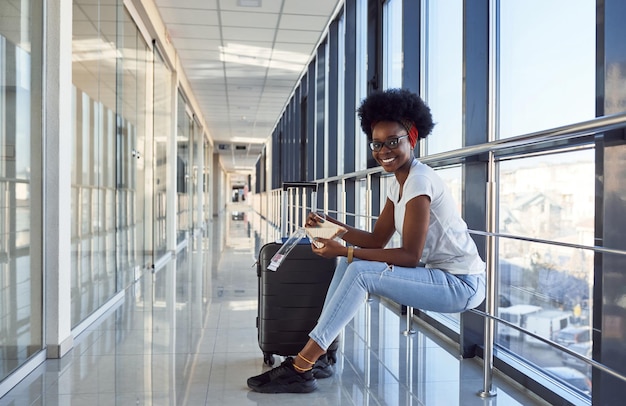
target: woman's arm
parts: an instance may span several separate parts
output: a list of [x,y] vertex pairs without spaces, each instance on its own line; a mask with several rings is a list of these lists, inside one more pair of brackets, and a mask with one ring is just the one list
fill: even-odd
[[[391,221],[391,232],[383,245],[371,246],[354,243],[358,248],[354,248],[353,256],[360,259],[382,262],[394,265],[409,267],[417,267],[421,258],[429,225],[430,201],[429,196],[421,195],[412,199],[407,203],[403,227],[402,247],[386,249],[384,247],[393,233],[393,205],[389,200],[379,218],[376,225],[383,219],[378,236],[384,235],[382,231],[387,231],[388,221]],[[347,256],[347,248],[335,241],[329,240],[322,240],[325,246],[319,248],[313,248],[314,252],[326,257]],[[391,219],[387,218],[389,212],[387,204],[391,204]],[[345,233],[343,239],[352,243],[352,241],[345,238],[349,233]],[[373,235],[377,232],[376,228],[372,234]]]
[[[329,221],[343,227],[348,231],[340,237],[345,241],[355,246],[366,248],[383,248],[390,240],[395,230],[393,212],[394,206],[388,198],[386,203],[374,226],[374,230],[370,232],[358,229],[354,227],[345,224],[335,219],[325,216],[322,221]],[[310,213],[307,219],[306,226],[311,227],[315,227],[322,217],[315,213]]]

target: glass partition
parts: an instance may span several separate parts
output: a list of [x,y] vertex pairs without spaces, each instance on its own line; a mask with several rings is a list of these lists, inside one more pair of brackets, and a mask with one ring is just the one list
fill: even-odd
[[[552,340],[587,356],[592,344],[592,293],[594,269],[594,251],[575,246],[594,246],[595,177],[594,149],[590,149],[502,161],[499,165],[498,199],[498,232],[507,235],[530,238],[541,241],[531,241],[502,237],[498,238],[498,316],[546,339]],[[543,368],[560,367],[568,363],[591,379],[591,372],[586,364],[580,363],[529,335],[504,325],[497,327],[496,343]],[[573,244],[574,246],[563,246],[558,243]]]
[[426,139],[426,154],[432,154],[461,148],[463,137],[462,119],[463,83],[463,0],[452,0],[443,2],[439,1],[427,1],[426,6],[426,46],[423,52],[425,69],[424,92],[424,99],[431,109],[436,124],[432,132]]
[[191,166],[190,157],[192,144],[192,119],[187,112],[187,105],[183,96],[179,92],[178,96],[177,135],[177,155],[176,174],[177,196],[177,244],[185,240],[191,224],[190,211],[190,176]]
[[212,195],[210,192],[212,188],[212,180],[211,176],[212,170],[213,148],[209,142],[205,137],[204,142],[204,147],[203,151],[204,155],[204,175],[203,190],[204,194],[203,207],[204,224],[208,226],[209,222],[212,218]]
[[[336,131],[337,137],[336,141],[337,155],[339,157],[343,157],[345,153],[345,118],[345,59],[345,42],[346,38],[345,31],[345,14],[341,14],[338,23],[338,46],[337,55],[338,59],[337,68],[337,85],[338,89],[337,98],[337,127]],[[337,159],[337,173],[339,174],[344,173],[344,159]]]
[[595,117],[596,90],[596,0],[555,0],[547,2],[540,0],[522,1],[499,1],[498,60],[498,138],[504,138],[591,119]]
[[72,327],[77,325],[116,293],[128,285],[147,262],[143,227],[145,148],[147,46],[130,16],[119,0],[101,0],[96,4],[88,0],[76,0],[74,4],[73,23],[72,90],[73,131],[72,135],[73,155],[71,180],[72,194],[72,222],[71,227],[72,249],[71,273],[72,293]]
[[[74,124],[72,136],[73,154],[71,181],[72,220],[71,227],[72,260],[71,267],[72,326],[76,325],[99,307],[102,303],[116,292],[116,226],[115,222],[116,156],[116,66],[117,53],[116,44],[116,23],[118,8],[116,0],[104,0],[97,4],[89,1],[79,0],[75,2],[73,17],[73,34],[72,75],[73,85],[72,100]],[[101,16],[107,18],[100,23]]]
[[145,267],[148,262],[146,258],[144,209],[145,205],[146,116],[147,46],[140,33],[128,12],[124,10],[120,18],[122,30],[118,34],[118,48],[122,58],[117,59],[117,119],[118,123],[116,145],[118,159],[117,184],[117,192],[118,290],[122,289],[132,282]]
[[367,37],[367,16],[368,0],[357,0],[356,11],[356,58],[356,94],[355,100],[356,104],[353,111],[349,111],[348,117],[352,117],[355,121],[355,134],[345,134],[346,137],[355,136],[355,171],[367,168],[367,159],[370,157],[367,145],[367,139],[365,135],[361,130],[360,123],[356,111],[362,101],[367,95],[367,62],[368,58]]
[[190,192],[191,209],[191,216],[193,220],[191,225],[193,229],[200,228],[202,221],[201,209],[202,207],[203,196],[201,192],[202,184],[202,169],[204,164],[203,143],[203,131],[199,122],[195,119],[192,119],[192,125],[193,141],[191,154],[192,170],[190,182],[191,182]]
[[403,42],[402,29],[402,12],[403,0],[387,0],[383,6],[383,87],[385,89],[402,87],[403,54],[402,47]]
[[171,136],[172,122],[172,75],[159,53],[155,51],[154,60],[153,106],[154,112],[153,118],[154,146],[154,207],[153,242],[154,256],[155,262],[166,253],[167,245],[167,196],[168,190],[173,191],[171,182],[167,176],[168,161],[172,159],[172,155],[168,153],[168,143]]
[[42,229],[37,219],[41,219],[40,199],[41,177],[41,168],[38,163],[41,159],[41,134],[42,50],[42,17],[43,6],[41,1],[17,0],[0,2],[0,118],[0,276],[0,370],[0,381],[42,349],[43,340],[42,303],[43,298],[41,253],[37,249],[41,244]]

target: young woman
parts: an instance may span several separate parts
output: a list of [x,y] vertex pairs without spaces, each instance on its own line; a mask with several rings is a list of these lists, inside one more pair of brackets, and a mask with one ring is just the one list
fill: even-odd
[[[373,157],[384,170],[395,175],[387,194],[387,199],[372,232],[360,230],[319,214],[310,213],[305,226],[314,227],[325,220],[344,226],[348,231],[341,237],[349,246],[333,240],[319,239],[321,246],[312,245],[313,252],[327,258],[341,257],[328,291],[321,315],[307,343],[295,358],[288,357],[281,365],[260,375],[248,379],[248,386],[254,391],[268,393],[309,393],[317,388],[313,367],[324,370],[326,377],[330,367],[317,361],[345,326],[354,316],[369,293],[389,298],[398,303],[425,310],[450,313],[464,311],[478,306],[485,298],[485,264],[479,256],[477,250],[457,209],[457,205],[441,178],[429,167],[419,162],[412,153],[418,140],[426,137],[434,126],[430,110],[417,94],[401,89],[392,89],[372,94],[365,99],[358,110],[362,128],[368,138]],[[401,246],[397,248],[385,248],[396,230],[401,235]]]

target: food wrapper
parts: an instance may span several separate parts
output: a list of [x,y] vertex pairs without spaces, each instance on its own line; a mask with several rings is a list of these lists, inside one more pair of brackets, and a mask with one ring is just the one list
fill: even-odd
[[315,238],[319,238],[330,239],[339,238],[348,231],[345,228],[339,225],[332,223],[329,221],[325,221],[319,224],[315,227],[306,227],[304,228],[308,237],[317,248],[321,248],[324,244],[315,240]]

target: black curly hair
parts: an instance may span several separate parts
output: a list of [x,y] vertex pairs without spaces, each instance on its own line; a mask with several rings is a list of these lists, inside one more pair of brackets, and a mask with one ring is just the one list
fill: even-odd
[[418,95],[405,89],[388,89],[384,91],[377,91],[372,93],[363,100],[357,111],[361,123],[361,127],[371,142],[372,138],[372,124],[383,121],[396,121],[403,125],[403,122],[409,121],[413,123],[418,131],[418,138],[422,139],[429,135],[434,126],[430,109]]

